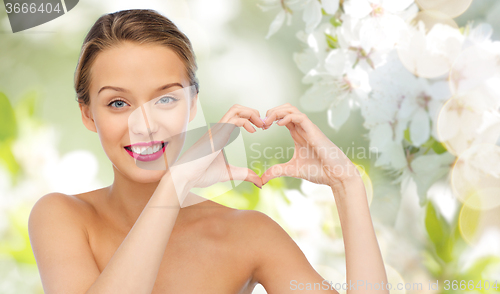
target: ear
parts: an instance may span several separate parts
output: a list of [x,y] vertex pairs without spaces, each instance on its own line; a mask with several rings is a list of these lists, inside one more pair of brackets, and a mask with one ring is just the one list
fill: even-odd
[[198,94],[197,94],[192,98],[191,102],[190,113],[189,123],[190,122],[195,118],[197,111],[197,104]]
[[96,127],[90,109],[89,105],[85,105],[80,103],[79,106],[81,111],[82,119],[83,123],[88,130],[92,131],[97,133]]

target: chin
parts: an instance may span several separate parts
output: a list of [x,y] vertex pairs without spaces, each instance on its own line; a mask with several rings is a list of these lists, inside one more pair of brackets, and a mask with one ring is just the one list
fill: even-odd
[[114,173],[120,173],[124,177],[130,181],[143,184],[159,182],[166,172],[166,168],[156,169],[145,169],[138,166],[133,160],[118,160],[113,162]]
[[154,183],[159,182],[164,175],[166,171],[164,170],[145,170],[140,168],[136,166],[133,166],[135,167],[128,169],[125,173],[121,173],[127,178],[134,182],[141,183],[141,184]]

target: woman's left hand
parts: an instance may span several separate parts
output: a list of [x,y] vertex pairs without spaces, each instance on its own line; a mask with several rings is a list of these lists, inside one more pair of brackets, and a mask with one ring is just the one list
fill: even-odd
[[343,188],[346,182],[352,179],[360,179],[360,174],[356,167],[351,161],[316,125],[311,122],[307,116],[289,103],[276,107],[267,111],[264,122],[267,128],[275,121],[278,120],[277,124],[288,128],[294,141],[295,148],[293,156],[291,160],[285,163],[275,165],[266,170],[261,177],[263,184],[276,177],[286,176],[304,179],[315,183],[328,185],[334,189]]

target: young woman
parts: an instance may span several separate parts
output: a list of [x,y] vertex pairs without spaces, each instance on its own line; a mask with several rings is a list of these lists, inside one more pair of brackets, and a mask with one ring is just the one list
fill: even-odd
[[[270,293],[338,293],[312,267],[296,244],[279,225],[262,213],[228,208],[189,192],[192,187],[204,187],[232,179],[249,181],[260,187],[275,177],[290,176],[330,186],[338,208],[345,246],[347,270],[347,293],[389,293],[384,288],[387,282],[384,266],[372,224],[364,185],[355,166],[306,116],[289,103],[268,110],[263,120],[257,110],[238,105],[233,105],[218,123],[244,128],[251,133],[256,131],[254,127],[267,129],[276,121],[278,126],[286,126],[295,142],[295,154],[289,162],[271,167],[260,177],[249,169],[230,166],[229,172],[219,149],[212,147],[216,138],[228,138],[223,127],[210,134],[211,152],[199,156],[202,145],[196,144],[184,153],[191,157],[177,165],[187,124],[195,117],[198,83],[195,74],[197,67],[189,39],[168,19],[152,10],[128,10],[104,15],[97,20],[85,39],[75,74],[75,87],[84,125],[98,134],[103,147],[113,166],[114,180],[111,186],[78,195],[51,193],[44,196],[33,207],[29,220],[30,239],[46,294],[121,293],[250,293],[258,282]],[[141,168],[140,163],[146,164],[163,158],[164,168]],[[134,123],[132,118],[142,116],[146,124]],[[360,287],[360,281],[383,287]],[[152,112],[154,108],[163,113],[155,118]]]

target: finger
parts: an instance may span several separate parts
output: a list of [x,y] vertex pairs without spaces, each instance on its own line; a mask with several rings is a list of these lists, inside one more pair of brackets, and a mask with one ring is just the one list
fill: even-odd
[[298,172],[297,172],[295,167],[288,162],[286,163],[273,165],[265,171],[261,177],[262,181],[263,186],[264,185],[271,180],[275,178],[285,176],[292,177],[296,177],[298,176]]
[[251,125],[249,121],[246,121],[244,124],[244,128],[251,133],[256,132],[256,129]]
[[260,123],[261,121],[262,123],[262,125],[260,127],[261,127],[265,124],[262,121],[261,117],[260,119],[260,114],[258,110],[252,108],[244,107],[247,109],[253,112],[253,114],[250,119],[255,125],[259,127]]
[[271,124],[275,121],[280,119],[284,117],[285,115],[293,113],[301,113],[295,107],[291,106],[285,106],[287,107],[283,107],[275,109],[269,112],[269,114],[265,121],[266,124]]
[[227,122],[230,123],[231,123],[239,127],[244,127],[248,132],[252,133],[256,131],[256,129],[252,126],[248,120],[243,118],[233,117]]
[[238,109],[242,109],[251,111],[259,118],[260,118],[260,114],[258,110],[248,107],[239,105],[240,104],[235,104],[237,110]]
[[286,124],[285,126],[290,129],[291,128],[301,136],[301,137],[306,138],[307,138],[307,134],[304,130],[300,125],[290,124]]
[[252,133],[256,132],[256,130],[247,119],[243,118],[233,117],[227,122],[223,123],[218,123],[211,127],[208,133],[205,137],[206,141],[210,143],[209,147],[212,149],[221,149],[228,144],[229,144],[228,140],[233,133],[236,127],[244,127],[248,132]]
[[264,124],[262,120],[260,118],[260,114],[259,116],[258,111],[252,109],[246,108],[242,108],[244,109],[237,110],[236,115],[242,118],[248,119],[251,122],[258,127],[260,127],[264,126]]
[[308,118],[305,114],[301,113],[292,113],[286,115],[277,122],[277,125],[281,126],[285,125],[288,129],[288,126],[293,125],[295,132],[291,132],[293,139],[300,144],[304,145],[309,141],[314,147],[316,141],[321,137],[322,133]]
[[291,113],[287,114],[277,113],[277,117],[279,120],[276,124],[280,126],[286,125],[292,123],[296,125],[296,127],[300,127],[309,137],[317,135],[321,132],[317,126],[312,123],[306,114],[300,112],[296,113]]
[[269,128],[276,120],[275,116],[271,115],[275,112],[278,111],[287,111],[287,110],[291,113],[297,111],[298,111],[294,106],[289,103],[286,103],[284,104],[268,110],[266,113],[266,118],[263,120],[265,124],[264,130]]
[[301,145],[306,145],[307,141],[307,136],[304,136],[307,134],[304,134],[301,127],[291,123],[285,125],[289,130],[293,140]]
[[301,125],[307,118],[306,114],[300,113],[288,113],[286,114],[278,113],[276,117],[280,120],[276,123],[281,126],[282,126],[286,125],[290,123],[293,123],[297,125]]
[[248,168],[239,167],[229,164],[225,166],[229,169],[228,170],[227,178],[222,181],[226,181],[233,180],[245,181],[250,182],[257,186],[257,187],[262,188],[262,182],[261,177],[257,175],[254,171]]
[[235,117],[239,117],[244,118],[250,121],[255,125],[260,128],[264,125],[264,124],[260,118],[260,115],[258,111],[254,109],[235,104],[230,109],[223,117],[220,122],[226,122],[230,120],[231,118]]
[[285,108],[293,107],[294,106],[289,103],[285,103],[285,104],[269,109],[266,113],[266,117],[269,117],[273,111]]

